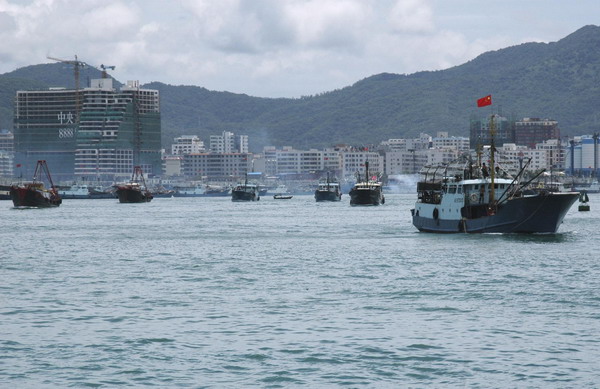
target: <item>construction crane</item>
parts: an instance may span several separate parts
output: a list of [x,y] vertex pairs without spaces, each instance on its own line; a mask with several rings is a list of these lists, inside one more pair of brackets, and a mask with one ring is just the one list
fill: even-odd
[[86,67],[87,65],[86,63],[78,60],[77,55],[75,55],[75,60],[68,60],[56,58],[49,56],[47,58],[55,61],[71,65],[73,65],[74,73],[75,84],[76,94],[76,114],[77,124],[79,121],[80,107],[80,69]]
[[116,70],[114,65],[108,66],[106,66],[102,64],[101,63],[100,67],[102,70],[102,78],[108,78],[108,75],[106,69]]

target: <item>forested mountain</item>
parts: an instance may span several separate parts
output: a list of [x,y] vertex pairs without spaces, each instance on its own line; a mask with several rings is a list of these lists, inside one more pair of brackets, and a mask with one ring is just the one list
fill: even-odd
[[[528,43],[482,54],[473,60],[459,66],[439,71],[414,73],[410,75],[382,74],[371,76],[345,88],[314,96],[292,99],[270,99],[225,92],[216,92],[195,86],[176,86],[155,82],[143,86],[160,90],[163,128],[163,145],[168,146],[176,135],[197,134],[203,139],[226,130],[249,135],[251,150],[259,150],[265,145],[289,145],[299,148],[322,147],[337,143],[360,144],[377,143],[385,139],[417,136],[421,132],[434,133],[447,130],[452,135],[468,135],[470,117],[489,115],[490,109],[476,109],[476,99],[492,93],[495,109],[512,118],[532,117],[551,118],[558,121],[563,135],[589,134],[600,130],[600,26],[586,26],[555,43]],[[50,86],[74,86],[73,69],[60,63],[28,66],[0,76],[0,127],[12,128],[12,100],[16,89],[32,89]],[[85,85],[87,79],[100,77],[96,69],[83,70],[81,84]]]

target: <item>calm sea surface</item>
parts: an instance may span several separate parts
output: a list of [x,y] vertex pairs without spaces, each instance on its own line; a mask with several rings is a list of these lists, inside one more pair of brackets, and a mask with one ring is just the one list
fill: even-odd
[[288,201],[264,197],[256,203],[232,203],[229,198],[188,198],[156,199],[147,204],[120,204],[115,200],[67,200],[57,209],[13,209],[10,201],[0,201],[0,388],[120,387],[261,388],[371,387],[376,388],[421,387],[579,388],[600,387],[600,262],[597,244],[600,233],[600,195],[590,195],[592,212],[578,212],[576,202],[556,235],[436,235],[416,232],[409,218],[415,195],[388,195],[386,204],[379,207],[350,207],[347,194],[340,203],[315,203],[311,196],[296,196]]

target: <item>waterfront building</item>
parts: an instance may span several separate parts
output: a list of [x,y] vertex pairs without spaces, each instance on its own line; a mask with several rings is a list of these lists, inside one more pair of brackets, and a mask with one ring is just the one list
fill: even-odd
[[385,172],[387,175],[410,174],[418,173],[423,166],[427,164],[428,158],[427,153],[423,152],[425,150],[418,150],[413,149],[409,150],[390,150],[385,153]]
[[0,132],[0,177],[13,177],[13,168],[14,164],[13,160],[14,150],[14,138],[13,133],[7,130],[3,129]]
[[569,174],[588,177],[590,176],[597,177],[600,166],[600,146],[597,140],[595,142],[594,135],[581,135],[573,138],[570,145],[566,147],[564,161],[565,169]]
[[168,177],[181,176],[183,172],[183,155],[166,155],[162,157],[163,167],[162,172],[164,176]]
[[236,180],[252,170],[252,154],[246,153],[195,153],[193,154],[187,154],[183,156],[183,173],[186,178],[191,179],[222,180]]
[[296,150],[290,147],[284,147],[280,150],[276,150],[275,155],[277,174],[296,174],[320,171],[324,169],[324,152],[316,149],[304,150]]
[[527,146],[517,145],[513,143],[505,143],[504,145],[497,148],[496,159],[496,163],[512,173],[516,173],[530,160],[527,170],[534,171],[545,168],[545,152],[541,150],[530,149]]
[[15,163],[23,165],[25,176],[31,176],[37,160],[42,159],[47,161],[53,175],[58,181],[78,177],[110,180],[131,175],[134,166],[141,165],[145,174],[160,174],[162,168],[160,146],[161,130],[159,96],[158,90],[142,89],[137,81],[131,81],[118,90],[113,87],[111,78],[91,80],[90,87],[79,90],[60,88],[32,91],[17,91],[14,111]]
[[206,151],[205,148],[204,143],[198,136],[194,135],[183,135],[178,137],[174,138],[174,142],[172,145],[172,149],[171,151],[173,155],[181,155],[195,153],[201,153]]
[[384,156],[377,152],[361,148],[353,148],[340,152],[342,168],[342,177],[354,177],[358,174],[365,174],[365,162],[369,161],[369,171],[374,175],[378,173],[384,174]]
[[514,143],[518,145],[525,145],[532,149],[536,147],[536,144],[552,139],[560,139],[560,130],[557,121],[551,119],[529,118],[523,118],[523,119],[515,122],[514,127]]

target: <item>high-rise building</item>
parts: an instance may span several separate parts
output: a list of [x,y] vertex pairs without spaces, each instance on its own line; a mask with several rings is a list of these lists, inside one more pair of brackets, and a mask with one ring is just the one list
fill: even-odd
[[[485,119],[475,120],[471,120],[470,125],[470,149],[476,149],[491,144],[491,122],[489,117]],[[494,142],[497,147],[501,146],[505,143],[514,143],[514,123],[510,121],[506,118],[498,115],[494,115],[494,127],[495,133]]]
[[15,163],[21,164],[26,175],[32,175],[37,160],[43,159],[47,161],[53,176],[59,180],[81,177],[112,179],[116,176],[128,176],[138,164],[148,174],[161,174],[161,132],[159,94],[157,90],[142,89],[137,81],[130,81],[119,90],[113,88],[111,78],[91,80],[91,86],[78,91],[61,88],[33,91],[18,91],[15,100],[14,134],[15,138]]

